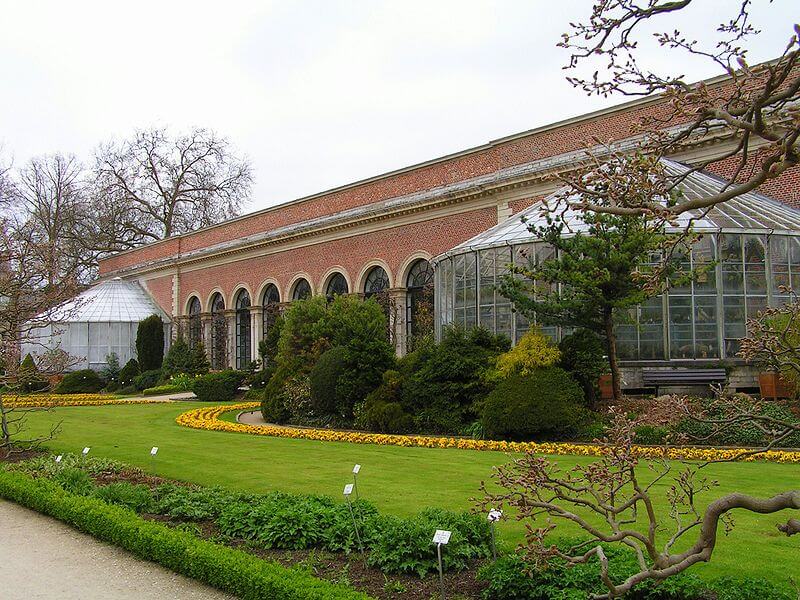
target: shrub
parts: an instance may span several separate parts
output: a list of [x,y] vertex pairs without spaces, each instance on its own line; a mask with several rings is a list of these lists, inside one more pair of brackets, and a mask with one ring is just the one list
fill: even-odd
[[137,330],[136,344],[137,356],[141,370],[144,372],[159,369],[161,368],[164,356],[164,329],[163,322],[160,316],[155,314],[148,317],[139,323]]
[[543,334],[538,328],[533,327],[518,341],[517,345],[497,358],[497,370],[501,376],[507,377],[513,374],[528,375],[538,368],[554,366],[560,358],[560,352],[550,339]]
[[190,352],[191,364],[191,369],[188,373],[195,375],[202,375],[208,373],[211,367],[205,346],[202,342],[199,342],[194,345]]
[[483,407],[482,422],[488,438],[503,438],[516,440],[547,439],[557,438],[574,434],[579,426],[587,417],[587,411],[583,406],[584,400],[583,391],[567,372],[557,367],[539,368],[528,376],[515,375],[501,381],[487,397]]
[[382,433],[407,433],[414,430],[415,424],[413,417],[405,412],[401,404],[397,402],[375,402],[371,403],[368,399],[365,409],[363,419],[370,431]]
[[142,396],[154,396],[171,394],[178,393],[185,391],[183,388],[170,384],[156,386],[142,390]]
[[235,492],[231,492],[219,487],[198,487],[182,486],[171,484],[163,484],[156,488],[153,495],[154,501],[152,508],[155,513],[166,515],[172,518],[193,521],[200,521],[217,518],[227,506],[249,500],[249,495]]
[[578,383],[582,386],[587,402],[594,403],[599,396],[598,380],[601,375],[608,372],[608,360],[604,357],[606,353],[601,340],[594,332],[584,329],[579,329],[563,338],[559,345],[561,356],[559,366],[571,373]]
[[62,380],[55,389],[55,393],[60,394],[93,393],[99,392],[104,386],[104,382],[94,370],[89,369],[85,369],[65,374]]
[[475,328],[468,331],[458,327],[449,327],[444,330],[442,342],[438,345],[424,344],[401,361],[401,370],[405,375],[402,385],[402,406],[407,413],[414,415],[417,429],[432,433],[457,433],[465,424],[473,421],[477,410],[476,403],[483,398],[491,388],[485,376],[487,369],[494,363],[497,356],[510,348],[510,341],[503,336],[496,336],[482,328]]
[[153,499],[152,494],[148,486],[142,484],[134,485],[128,482],[115,482],[95,489],[93,495],[107,503],[114,504],[128,508],[135,512],[140,513],[148,511],[153,503]]
[[129,386],[123,387],[116,390],[115,389],[115,393],[119,395],[135,395],[140,391],[133,385]]
[[49,386],[49,382],[40,375],[38,368],[31,354],[27,353],[20,365],[18,372],[19,381],[19,385],[22,391],[26,393],[37,392],[46,390]]
[[88,495],[92,493],[95,487],[89,474],[79,468],[67,466],[56,472],[52,478],[53,482],[67,492],[80,495]]
[[134,378],[141,373],[138,361],[132,357],[122,368],[119,375],[119,381],[121,386],[124,387],[132,386]]
[[162,371],[165,377],[184,373],[193,374],[193,359],[192,352],[185,340],[179,336],[172,344],[163,360]]
[[339,600],[352,599],[367,600],[365,595],[350,589],[317,579],[299,570],[285,568],[275,563],[267,562],[246,553],[198,539],[190,534],[155,523],[145,521],[127,509],[109,505],[96,498],[86,498],[60,492],[46,480],[33,480],[25,475],[0,471],[0,496],[61,520],[101,540],[113,543],[137,556],[245,599],[282,600]]
[[106,364],[101,371],[100,375],[107,384],[118,383],[120,378],[120,373],[121,371],[118,357],[116,353],[112,352],[106,356]]
[[210,373],[196,378],[192,384],[192,390],[199,400],[204,401],[212,401],[216,402],[233,400],[236,396],[239,388],[244,380],[245,374],[241,372],[233,370],[227,370],[216,373]]
[[634,440],[636,444],[653,445],[659,445],[664,443],[670,430],[666,427],[644,424],[636,427],[634,431],[635,435]]
[[310,387],[313,410],[318,414],[337,414],[343,401],[336,392],[339,381],[347,371],[349,367],[347,350],[341,346],[337,346],[322,354],[310,374]]
[[139,391],[156,386],[162,379],[163,375],[161,369],[154,369],[149,371],[145,371],[133,378],[133,384],[138,391]]

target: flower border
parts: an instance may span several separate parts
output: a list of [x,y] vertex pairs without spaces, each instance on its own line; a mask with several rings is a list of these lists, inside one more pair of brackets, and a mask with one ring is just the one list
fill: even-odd
[[[256,402],[204,407],[182,413],[175,419],[179,425],[196,429],[308,440],[345,442],[361,444],[391,445],[405,447],[446,448],[522,453],[527,452],[548,455],[602,456],[606,451],[601,445],[554,442],[513,442],[444,437],[385,434],[265,425],[254,425],[224,421],[219,418],[223,413],[257,408],[261,405]],[[671,460],[694,460],[703,461],[735,459],[748,450],[739,448],[729,448],[669,447],[665,456]],[[800,452],[774,450],[763,453],[745,456],[740,460],[749,462],[760,461],[783,463],[800,463]],[[665,455],[661,447],[635,446],[631,449],[637,457],[656,459]]]
[[33,395],[9,395],[4,397],[4,405],[8,408],[48,408],[74,406],[90,406],[161,403],[165,401],[161,400],[140,398],[128,399],[99,394],[58,394],[41,396]]

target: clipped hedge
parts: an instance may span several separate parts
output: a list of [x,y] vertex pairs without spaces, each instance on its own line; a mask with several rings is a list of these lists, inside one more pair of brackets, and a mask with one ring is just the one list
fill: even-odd
[[163,385],[147,388],[142,391],[142,396],[154,396],[172,394],[177,393],[181,393],[185,391],[181,386],[169,385]]
[[354,599],[368,600],[368,596],[354,590],[315,578],[301,571],[289,569],[242,552],[199,539],[187,533],[141,519],[128,509],[109,505],[97,498],[78,496],[65,492],[53,483],[43,479],[34,479],[27,475],[0,470],[0,496],[62,521],[101,540],[114,544],[143,559],[155,562],[169,569],[245,599],[273,599],[324,600]]
[[192,383],[191,388],[199,400],[208,402],[215,401],[227,401],[232,400],[236,397],[239,388],[242,384],[247,374],[240,371],[230,370],[225,370],[219,372],[206,374],[195,379]]
[[55,394],[73,394],[96,393],[103,389],[105,384],[98,374],[93,369],[84,369],[65,374],[62,380],[54,390]]

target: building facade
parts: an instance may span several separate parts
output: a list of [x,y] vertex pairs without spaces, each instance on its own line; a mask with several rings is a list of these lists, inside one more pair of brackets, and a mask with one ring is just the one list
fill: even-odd
[[[313,294],[355,293],[369,296],[382,291],[398,309],[391,314],[393,337],[399,353],[406,352],[424,289],[434,281],[432,260],[515,215],[560,188],[558,175],[583,165],[586,150],[599,138],[616,150],[634,150],[641,142],[630,130],[641,117],[661,114],[666,110],[659,98],[648,98],[573,118],[490,142],[477,147],[252,213],[191,233],[175,237],[109,257],[100,263],[100,279],[119,278],[138,281],[169,316],[186,330],[191,340],[204,341],[215,367],[242,366],[258,355],[257,347],[282,304]],[[722,130],[687,143],[671,159],[689,165],[722,156],[735,142]],[[758,191],[793,207],[800,201],[800,171],[793,169],[761,187]],[[735,167],[731,159],[714,162],[708,172],[725,175]]]

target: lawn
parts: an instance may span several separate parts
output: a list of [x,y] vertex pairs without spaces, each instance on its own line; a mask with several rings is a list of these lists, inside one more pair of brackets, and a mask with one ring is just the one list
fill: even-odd
[[[430,505],[458,510],[472,508],[470,499],[479,495],[479,483],[489,476],[492,466],[509,462],[510,456],[501,453],[448,449],[408,448],[275,438],[189,429],[177,425],[174,418],[182,412],[202,405],[197,403],[120,406],[68,407],[30,415],[29,430],[43,432],[55,422],[62,421],[61,432],[48,446],[59,452],[77,452],[89,445],[92,454],[126,462],[162,476],[205,485],[221,485],[229,488],[259,492],[278,490],[324,494],[339,498],[344,484],[350,481],[353,464],[362,464],[358,483],[361,496],[374,502],[381,510],[406,516]],[[736,528],[728,537],[721,535],[712,563],[695,567],[697,574],[712,576],[726,575],[757,576],[788,584],[790,574],[800,572],[800,549],[795,538],[785,538],[774,526],[788,515],[763,516],[736,512]],[[704,469],[706,477],[721,481],[714,495],[736,490],[765,497],[800,486],[800,466],[766,463],[715,464]],[[521,541],[523,529],[519,522],[506,522],[500,525],[507,543]],[[564,467],[592,459],[575,457],[557,457]],[[156,458],[149,456],[152,445],[160,448]],[[564,533],[576,533],[565,526],[558,529]]]

